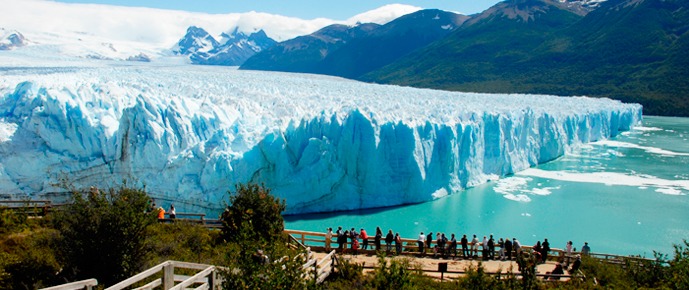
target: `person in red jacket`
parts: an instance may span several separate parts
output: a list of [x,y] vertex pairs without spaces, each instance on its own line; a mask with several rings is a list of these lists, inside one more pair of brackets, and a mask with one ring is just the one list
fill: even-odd
[[366,229],[361,228],[360,231],[360,238],[361,238],[363,242],[362,247],[363,250],[367,250],[368,246],[368,236],[366,231],[364,230]]

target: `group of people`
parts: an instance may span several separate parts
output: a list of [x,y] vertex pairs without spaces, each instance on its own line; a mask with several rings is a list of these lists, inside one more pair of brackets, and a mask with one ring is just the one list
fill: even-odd
[[[368,250],[370,237],[366,230],[361,228],[358,233],[354,227],[349,230],[343,230],[341,226],[333,233],[332,228],[328,228],[326,234],[325,245],[326,251],[330,251],[331,247],[332,239],[335,238],[338,245],[338,252],[343,253],[347,250],[346,246],[349,240],[351,254],[357,255],[360,247],[359,239],[362,239],[361,249]],[[387,233],[384,237],[381,228],[377,226],[375,234],[373,237],[373,246],[370,248],[379,252],[382,248],[382,242],[385,241],[385,250],[388,254],[392,253],[393,244],[394,245],[396,254],[399,255],[402,251],[402,243],[401,236],[397,233],[393,234],[393,230],[389,229]]]
[[[158,220],[161,221],[165,219],[165,215],[166,213],[165,209],[161,206],[156,208],[156,204],[155,203],[152,199],[148,201],[149,207],[149,211],[154,212],[156,212]],[[175,208],[173,204],[171,204],[168,213],[170,219],[175,219],[176,217],[176,212]]]
[[[475,259],[479,259],[479,246],[482,260],[512,260],[523,251],[523,247],[517,238],[500,238],[496,241],[493,235],[485,236],[481,240],[475,235],[470,239],[465,235],[458,239],[453,232],[449,237],[444,233],[436,233],[430,232],[426,235],[422,232],[418,235],[417,243],[419,254],[424,257],[431,250],[433,257]],[[365,229],[361,228],[358,232],[354,227],[349,230],[344,230],[340,226],[334,233],[332,228],[327,228],[325,247],[330,252],[333,238],[336,239],[338,252],[343,253],[347,250],[347,243],[351,244],[349,249],[353,255],[357,255],[360,248],[367,251],[370,237]],[[378,226],[373,239],[373,250],[380,251],[382,247],[380,243],[385,242],[385,252],[391,253],[394,245],[395,252],[398,256],[402,251],[403,243],[399,233],[395,233],[390,229],[385,236]],[[542,241],[538,241],[531,249],[530,253],[534,255],[539,263],[545,263],[551,250],[550,243],[547,238]],[[572,242],[568,241],[565,250],[568,264],[574,258],[572,254],[576,249],[572,247]],[[587,255],[591,252],[587,241],[582,248],[581,254]],[[360,239],[362,243],[360,247]]]

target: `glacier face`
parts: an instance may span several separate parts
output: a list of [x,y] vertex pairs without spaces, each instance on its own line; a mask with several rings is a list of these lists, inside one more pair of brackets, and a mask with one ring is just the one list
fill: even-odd
[[79,188],[118,185],[124,180],[143,186],[155,198],[174,203],[181,209],[221,209],[227,200],[227,193],[238,182],[263,182],[288,203],[287,214],[381,207],[428,201],[559,157],[573,146],[612,137],[641,121],[642,106],[605,99],[532,95],[496,95],[450,92],[368,84],[327,76],[245,71],[215,67],[144,64],[110,64],[79,67],[21,67],[0,69],[0,195],[35,198],[67,191],[59,185],[64,180]]

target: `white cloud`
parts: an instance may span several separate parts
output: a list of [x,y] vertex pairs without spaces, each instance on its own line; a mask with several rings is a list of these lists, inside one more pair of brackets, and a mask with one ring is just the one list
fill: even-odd
[[211,14],[137,7],[128,7],[94,4],[80,4],[62,3],[43,0],[0,0],[0,5],[3,9],[3,15],[0,19],[0,27],[19,31],[35,44],[60,45],[64,53],[80,55],[93,51],[107,57],[121,57],[142,51],[152,53],[171,48],[184,34],[187,28],[192,25],[201,27],[218,37],[222,32],[232,31],[235,27],[244,32],[251,32],[262,29],[271,37],[280,41],[311,33],[325,26],[336,23],[353,24],[358,21],[367,22],[385,23],[397,17],[421,9],[413,6],[395,4],[382,7],[341,21],[322,18],[308,20],[265,13],[256,12],[221,14]]
[[358,22],[365,23],[373,23],[384,24],[389,22],[401,16],[415,12],[423,9],[419,7],[401,4],[389,4],[379,8],[362,13],[349,18],[346,22],[351,25]]

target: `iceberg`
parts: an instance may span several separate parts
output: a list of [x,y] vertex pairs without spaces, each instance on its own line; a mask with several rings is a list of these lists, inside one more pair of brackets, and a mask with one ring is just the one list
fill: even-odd
[[253,182],[265,184],[277,196],[286,200],[288,214],[362,209],[425,202],[556,159],[580,144],[608,139],[637,125],[642,117],[642,106],[606,99],[536,95],[500,95],[452,92],[363,83],[334,77],[270,72],[240,71],[229,68],[147,63],[118,64],[59,67],[25,66],[0,70],[0,196],[26,198],[67,196],[66,183],[77,188],[117,186],[125,180],[131,185],[144,186],[153,197],[166,203],[173,202],[181,210],[220,210],[237,183]]

